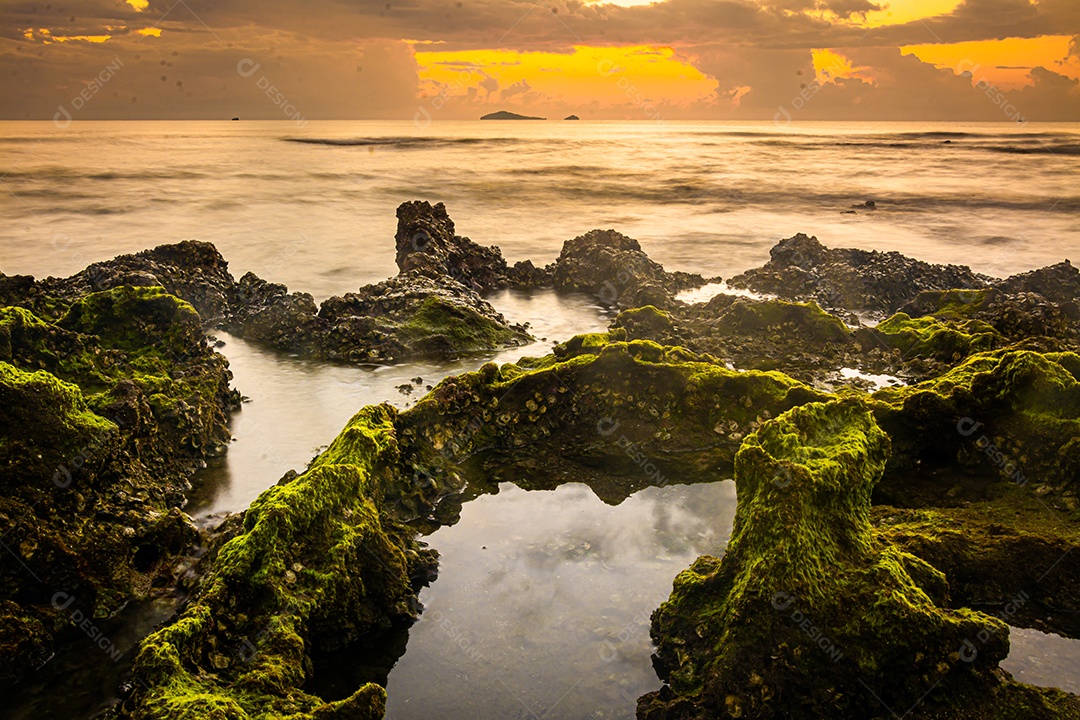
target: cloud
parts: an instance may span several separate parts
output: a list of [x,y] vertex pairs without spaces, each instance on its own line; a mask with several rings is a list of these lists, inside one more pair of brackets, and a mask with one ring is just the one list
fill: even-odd
[[489,95],[495,92],[499,89],[499,81],[485,74],[484,78],[479,83],[479,87],[484,89]]
[[515,82],[500,91],[500,98],[504,100],[519,95],[524,95],[533,89],[526,79],[522,79],[521,81]]
[[[672,0],[631,7],[566,0],[464,0],[450,4],[441,0],[187,0],[147,0],[141,10],[118,0],[80,0],[77,12],[20,0],[0,5],[0,83],[7,117],[51,117],[57,106],[84,90],[104,67],[119,57],[124,67],[84,108],[85,117],[277,117],[282,110],[278,103],[236,72],[236,64],[247,57],[260,65],[260,75],[308,117],[409,117],[417,105],[420,87],[415,56],[417,44],[436,43],[445,51],[508,50],[572,54],[575,47],[648,46],[671,49],[715,82],[715,92],[688,105],[668,103],[673,117],[769,117],[809,89],[815,79],[811,50],[835,49],[870,74],[830,83],[801,104],[807,117],[995,118],[996,108],[986,109],[968,79],[900,54],[899,46],[1047,35],[1074,35],[1067,59],[1029,61],[1031,91],[1026,97],[1040,116],[1072,118],[1074,86],[1036,71],[1050,65],[1061,79],[1080,72],[1080,1],[1064,0],[965,0],[945,15],[868,30],[860,18],[886,4],[862,0]],[[521,103],[558,103],[558,97],[536,76],[506,78],[489,65],[460,89],[476,103],[495,97]],[[107,42],[44,42],[43,27],[54,37],[111,37]],[[614,115],[635,110],[619,101],[609,107]],[[1018,62],[988,63],[1022,67],[1027,57]],[[477,67],[459,63],[461,72]]]

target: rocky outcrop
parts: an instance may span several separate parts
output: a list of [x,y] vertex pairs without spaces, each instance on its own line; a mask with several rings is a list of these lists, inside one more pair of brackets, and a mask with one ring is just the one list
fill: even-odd
[[49,659],[65,627],[85,617],[87,626],[112,615],[132,599],[176,586],[176,559],[200,537],[188,517],[181,512],[190,476],[208,458],[223,454],[230,438],[225,419],[240,397],[231,389],[227,361],[207,346],[195,308],[156,287],[122,287],[53,299],[35,287],[35,301],[59,312],[47,319],[20,307],[0,307],[0,516],[4,520],[6,552],[0,557],[0,644],[5,662],[0,681],[5,686]]
[[516,284],[512,278],[513,272],[508,266],[498,247],[481,246],[467,238],[456,235],[454,223],[450,218],[443,203],[432,204],[423,201],[401,203],[397,210],[398,225],[396,235],[396,263],[402,274],[417,270],[432,277],[446,276],[483,295]]
[[624,311],[614,320],[614,327],[624,327],[630,339],[644,339],[682,345],[696,352],[710,355],[741,369],[780,370],[805,382],[822,382],[841,367],[866,364],[852,333],[839,318],[824,311],[814,303],[792,303],[776,300],[761,301],[730,295],[719,295],[709,301],[691,306],[675,305],[668,313],[652,306]]
[[399,209],[398,260],[400,275],[317,305],[310,294],[297,292],[249,273],[236,282],[228,270],[228,264],[212,244],[187,241],[97,263],[67,279],[48,278],[37,282],[28,276],[0,277],[0,301],[53,315],[86,293],[114,288],[159,286],[194,305],[207,328],[219,327],[252,341],[309,358],[357,363],[389,362],[418,357],[448,357],[526,344],[532,340],[523,326],[508,323],[480,294],[511,286],[532,286],[546,275],[526,261],[508,268],[498,248],[486,248],[458,236],[442,204],[405,203]]
[[874,393],[875,413],[893,441],[894,457],[890,467],[895,473],[943,466],[965,468],[981,475],[988,482],[1004,481],[1024,485],[1032,483],[1046,488],[1041,493],[1074,498],[1079,494],[1076,480],[1080,473],[1080,355],[1069,353],[1041,353],[1028,350],[1010,349],[973,355],[942,376],[913,386],[887,389]]
[[[980,290],[925,291],[901,308],[901,312],[913,318],[931,317],[944,322],[953,321],[992,330],[1010,342],[1018,342],[1035,337],[1056,339],[1073,348],[1080,348],[1080,308],[1065,289],[1055,291],[1036,282],[1028,283],[1047,291],[1053,298],[1028,290],[1006,290],[1022,284],[1009,279],[992,287]],[[1029,273],[1030,278],[1040,278],[1042,271],[1062,267],[1058,265]]]
[[[327,702],[302,690],[311,681],[311,653],[322,647],[338,647],[362,635],[414,617],[420,608],[414,593],[432,571],[434,555],[415,543],[415,532],[401,523],[439,513],[440,500],[469,486],[473,492],[496,492],[499,482],[510,479],[536,489],[584,479],[607,502],[617,503],[641,487],[684,481],[685,473],[664,474],[658,466],[681,468],[692,476],[732,459],[740,439],[764,418],[823,395],[779,375],[733,372],[679,349],[617,341],[619,333],[583,336],[557,349],[557,355],[499,367],[489,362],[477,372],[449,378],[407,412],[399,413],[388,406],[364,408],[305,473],[269,489],[248,509],[233,536],[211,555],[195,599],[177,618],[142,643],[134,669],[133,690],[117,713],[123,718],[201,719],[216,709],[222,717],[381,718],[384,689],[368,683],[343,702]],[[643,467],[638,454],[657,459]]]
[[331,297],[318,307],[309,294],[288,292],[284,285],[268,283],[249,273],[239,282],[239,293],[245,303],[223,326],[238,336],[309,358],[356,363],[379,363],[419,357],[448,357],[529,343],[531,338],[522,326],[510,324],[474,291],[443,275],[427,275],[415,268],[381,283],[367,286],[341,297]]
[[131,255],[122,255],[112,260],[92,264],[81,272],[67,279],[46,279],[40,283],[41,290],[48,296],[61,298],[80,297],[88,293],[125,286],[161,286],[170,294],[185,300],[195,308],[205,324],[213,324],[230,315],[235,305],[235,283],[228,269],[228,264],[212,244],[198,241],[184,241],[176,244],[163,245]]
[[473,290],[444,275],[429,276],[418,270],[410,270],[384,282],[360,288],[357,292],[327,299],[320,308],[317,320],[327,328],[320,336],[318,357],[335,360],[387,361],[408,357],[428,356],[447,357],[505,347],[524,345],[532,340],[523,326],[510,324]]
[[1067,259],[1060,263],[1010,277],[993,285],[1006,294],[1025,293],[1035,293],[1055,303],[1080,302],[1080,271]]
[[356,415],[335,442],[303,474],[265,491],[244,515],[242,524],[217,551],[195,598],[178,618],[143,641],[136,659],[131,692],[117,712],[120,716],[164,720],[201,720],[205,718],[289,717],[298,720],[376,720],[384,715],[385,689],[366,682],[345,699],[327,702],[303,690],[314,648],[339,647],[361,636],[416,617],[420,607],[414,595],[433,570],[435,554],[422,548],[396,518],[384,497],[400,478],[401,451],[392,407],[367,408]]
[[828,249],[815,238],[800,233],[777,244],[770,251],[771,260],[760,268],[748,271],[727,280],[731,286],[775,295],[787,300],[807,301],[814,300],[823,307],[856,311],[875,311],[888,316],[925,290],[942,290],[986,287],[991,279],[974,273],[965,266],[930,264],[909,258],[896,252],[885,253],[858,249]]
[[1064,717],[1080,712],[1076,696],[1018,685],[1003,677],[996,666],[1008,653],[1008,628],[1002,621],[968,609],[949,610],[949,585],[941,571],[877,535],[870,524],[870,497],[889,453],[889,440],[860,401],[850,400],[798,407],[767,423],[745,441],[736,458],[735,478],[739,500],[733,534],[723,559],[702,557],[676,578],[672,595],[653,615],[652,630],[665,688],[640,698],[637,717],[644,719],[882,717],[898,706],[911,718]]
[[[928,464],[902,419],[933,403],[890,395],[841,401],[778,373],[730,370],[706,356],[625,336],[633,326],[671,331],[670,316],[654,308],[623,314],[622,328],[573,338],[545,356],[447,378],[406,413],[384,406],[363,409],[308,471],[265,492],[210,557],[196,598],[180,616],[141,644],[131,693],[117,714],[131,718],[195,718],[217,709],[225,716],[380,717],[384,693],[377,677],[344,700],[330,701],[312,694],[313,654],[416,616],[415,590],[433,573],[433,556],[417,543],[414,527],[454,523],[463,497],[498,491],[499,482],[513,482],[528,489],[549,489],[568,481],[586,482],[604,501],[615,504],[645,486],[710,479],[734,467],[740,500],[734,536],[724,561],[704,558],[678,577],[672,600],[658,611],[654,627],[669,688],[641,700],[641,717],[875,717],[877,694],[888,703],[912,701],[939,682],[940,688],[913,717],[990,718],[967,712],[967,704],[1031,709],[1035,718],[1075,709],[1075,698],[1010,683],[995,667],[1008,648],[1003,623],[954,604],[948,589],[956,577],[963,604],[974,596],[977,552],[956,555],[945,576],[923,558],[940,546],[919,544],[912,527],[872,528],[869,501],[889,456],[890,441],[880,427],[896,428],[902,468]],[[992,398],[1028,396],[1024,382],[1001,388],[973,377],[934,386],[942,397],[971,397],[960,385],[979,386]],[[971,663],[958,661],[966,640],[978,644]],[[1016,364],[997,373],[1003,379],[1025,375]],[[944,401],[941,418],[961,409]],[[1064,381],[1052,368],[1044,384]],[[1049,419],[1036,432],[1047,438]]]
[[560,254],[550,270],[554,287],[559,290],[584,292],[596,298],[601,304],[609,307],[630,308],[652,305],[663,309],[672,305],[675,294],[681,290],[698,287],[707,282],[701,275],[678,272],[668,272],[658,263],[648,258],[637,241],[613,230],[595,230],[565,242]]

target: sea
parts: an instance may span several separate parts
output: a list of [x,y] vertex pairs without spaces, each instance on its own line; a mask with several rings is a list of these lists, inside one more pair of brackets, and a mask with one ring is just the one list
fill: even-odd
[[[774,243],[802,231],[828,246],[897,251],[929,262],[966,264],[979,273],[1001,277],[1080,256],[1080,124],[602,122],[561,121],[384,122],[131,122],[0,122],[0,273],[69,276],[93,262],[188,238],[213,242],[237,278],[249,271],[322,300],[395,275],[395,207],[411,199],[445,203],[459,234],[500,248],[509,261],[552,262],[565,241],[595,228],[613,228],[635,238],[664,268],[726,278],[765,262]],[[730,477],[709,483],[648,488],[611,507],[580,483],[530,493],[509,485],[465,504],[460,521],[425,538],[442,556],[440,577],[420,595],[426,608],[388,678],[389,718],[632,718],[636,697],[661,686],[651,666],[648,615],[669,594],[673,577],[702,553],[723,554],[737,501]],[[302,470],[362,406],[384,401],[405,409],[444,376],[547,352],[556,341],[605,328],[612,318],[594,297],[505,291],[489,299],[510,320],[530,324],[534,345],[457,359],[359,367],[309,361],[266,350],[225,333],[215,332],[246,401],[231,423],[234,441],[226,458],[196,477],[187,511],[205,528],[242,509],[290,469]],[[73,643],[0,704],[0,718],[85,718],[109,706],[138,640],[176,610],[178,597],[134,603],[101,626],[124,656],[116,663],[89,644]],[[1080,692],[1080,641],[1017,628],[1006,668],[1025,681]],[[330,699],[347,696],[365,678],[362,648],[318,666],[312,687]]]

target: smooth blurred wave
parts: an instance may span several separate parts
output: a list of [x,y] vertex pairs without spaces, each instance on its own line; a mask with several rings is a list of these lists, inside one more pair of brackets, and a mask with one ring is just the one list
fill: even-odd
[[47,122],[0,122],[0,271],[45,276],[75,273],[89,263],[163,243],[195,238],[216,243],[237,275],[250,271],[322,298],[394,275],[395,208],[405,200],[445,201],[460,234],[501,248],[508,259],[547,263],[556,257],[564,241],[595,228],[615,228],[639,240],[649,255],[668,267],[725,278],[766,261],[773,244],[800,231],[818,236],[826,245],[898,251],[933,262],[965,262],[980,272],[1001,276],[1059,261],[1073,253],[1080,228],[1080,188],[1075,181],[1080,145],[1080,124],[759,123],[509,122],[436,122],[424,129],[407,122],[310,122],[302,132],[289,122],[76,122],[64,131]]

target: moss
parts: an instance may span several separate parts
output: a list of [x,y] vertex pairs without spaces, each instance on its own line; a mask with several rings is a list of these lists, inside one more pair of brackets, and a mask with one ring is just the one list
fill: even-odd
[[[904,395],[831,397],[777,372],[736,372],[688,349],[626,338],[625,328],[573,338],[549,356],[448,377],[405,414],[383,406],[363,409],[302,476],[264,492],[210,562],[199,593],[180,618],[143,642],[135,668],[138,689],[121,714],[139,719],[161,707],[181,719],[218,707],[254,718],[381,714],[382,689],[364,684],[347,700],[328,703],[310,693],[313,653],[416,615],[416,579],[432,563],[403,522],[434,516],[439,500],[469,485],[469,493],[489,491],[506,478],[529,488],[551,487],[570,479],[586,481],[607,502],[617,502],[642,486],[719,477],[734,464],[739,497],[735,531],[725,559],[702,558],[677,578],[672,598],[656,613],[654,627],[669,688],[642,701],[642,717],[696,717],[695,712],[762,717],[872,716],[882,710],[858,679],[868,682],[889,704],[911,703],[936,686],[926,702],[946,714],[971,687],[1014,704],[1060,701],[1035,691],[995,681],[993,671],[1008,649],[1004,624],[966,608],[950,609],[950,583],[937,567],[872,528],[871,494],[888,460],[890,442],[869,411],[903,414]],[[935,397],[968,387],[1001,360],[973,358],[965,371],[924,390]],[[1062,384],[1080,367],[1080,357],[1034,358]],[[959,652],[972,637],[980,643],[976,662],[958,663]]]
[[892,316],[873,329],[864,331],[873,335],[875,341],[900,351],[905,358],[929,358],[955,362],[974,353],[991,350],[1005,344],[1004,338],[989,325],[978,320],[969,320],[958,323],[944,322],[933,317],[912,318],[901,312]]
[[999,616],[1015,626],[1034,627],[1071,637],[1080,637],[1080,559],[1073,558],[1080,543],[1080,523],[1047,508],[1045,502],[1029,490],[1010,483],[998,483],[981,498],[953,507],[907,509],[885,506],[874,507],[874,521],[883,537],[939,568],[948,578],[953,605],[975,607]]
[[[975,683],[992,689],[997,683],[991,671],[1008,652],[1007,628],[999,620],[966,609],[950,610],[935,604],[931,594],[941,598],[945,587],[941,572],[876,536],[869,522],[871,490],[884,469],[890,442],[861,401],[848,399],[796,407],[765,425],[745,441],[735,460],[735,477],[739,500],[732,538],[722,561],[705,557],[676,579],[672,595],[653,615],[653,631],[668,690],[646,696],[639,702],[639,717],[872,717],[888,713],[882,705],[908,708],[919,702],[949,705],[950,691]],[[957,661],[962,647],[979,637],[979,651],[970,663]]]
[[1075,353],[1043,353],[1008,349],[974,355],[941,376],[914,386],[884,389],[875,394],[877,417],[893,439],[897,452],[892,467],[897,473],[923,463],[933,466],[955,465],[974,470],[993,480],[1004,479],[1023,485],[1030,483],[1044,484],[1060,492],[1071,492],[1080,469],[1080,443],[1080,382],[1077,371],[1080,359]]
[[[420,455],[416,460],[423,472],[439,478],[453,473],[444,466],[469,460],[471,471],[492,479],[512,476],[532,488],[549,487],[560,477],[572,477],[551,472],[528,472],[528,459],[542,455],[576,463],[576,474],[608,502],[618,502],[642,486],[701,477],[699,473],[729,468],[741,439],[768,418],[796,405],[826,396],[777,372],[736,372],[683,348],[664,346],[648,341],[621,341],[622,330],[574,337],[546,359],[499,367],[490,364],[479,371],[447,379],[402,417],[403,435]],[[611,475],[598,486],[582,467],[606,469]],[[426,513],[421,507],[413,506],[417,515]]]
[[851,333],[840,319],[822,310],[816,302],[800,303],[777,300],[752,301],[740,297],[719,317],[717,326],[721,331],[732,334],[747,334],[768,332],[774,334],[793,333],[820,346],[829,343],[845,343],[851,340]]
[[97,438],[111,434],[117,430],[116,424],[91,412],[81,391],[76,385],[67,383],[44,371],[26,372],[6,362],[0,362],[0,435],[3,439],[0,449],[0,466],[6,467],[12,474],[11,478],[35,476],[51,480],[55,470]]
[[482,351],[523,342],[527,337],[464,305],[458,304],[436,295],[432,295],[425,299],[415,314],[391,332],[397,335],[408,351],[421,354],[432,353],[452,353]]
[[[175,557],[188,549],[196,534],[185,517],[168,511],[183,504],[189,475],[228,438],[224,415],[234,402],[226,362],[207,347],[193,309],[157,288],[118,288],[65,302],[68,308],[59,322],[49,322],[22,308],[0,308],[0,495],[0,512],[10,524],[6,531],[20,555],[1,562],[7,581],[0,599],[20,609],[31,646],[51,650],[54,635],[70,619],[51,604],[39,585],[71,593],[83,613],[105,618],[152,588],[174,580]],[[36,668],[45,658],[31,664],[32,653],[15,653],[7,678]]]
[[77,300],[57,324],[65,329],[98,337],[102,346],[139,354],[151,351],[159,353],[166,357],[181,356],[200,344],[202,337],[200,316],[190,304],[165,292],[164,288],[121,286],[109,290],[90,294]]
[[613,322],[613,328],[624,328],[631,339],[644,338],[662,341],[666,341],[675,337],[675,326],[673,318],[670,314],[651,305],[647,305],[640,308],[626,310],[620,313]]
[[1000,293],[990,287],[980,289],[954,289],[943,291],[924,291],[910,304],[923,310],[924,314],[930,314],[940,319],[961,322],[969,319],[979,311],[985,309],[987,301]]
[[394,482],[399,456],[394,410],[386,405],[361,410],[324,454],[300,478],[265,491],[245,514],[242,531],[220,549],[196,599],[179,619],[144,640],[135,663],[135,676],[146,685],[125,707],[125,715],[138,718],[200,718],[210,710],[228,713],[221,717],[381,718],[385,694],[376,686],[363,686],[349,700],[329,704],[303,691],[311,649],[329,641],[339,645],[399,620],[414,618],[418,607],[411,579],[433,557],[419,554],[411,534],[382,507],[385,488]]

